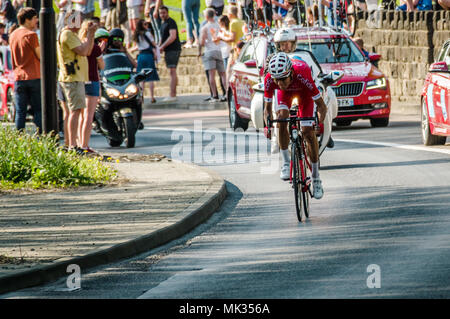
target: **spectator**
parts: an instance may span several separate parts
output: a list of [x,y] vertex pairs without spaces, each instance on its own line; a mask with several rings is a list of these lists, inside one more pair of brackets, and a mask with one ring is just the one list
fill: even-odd
[[90,19],[94,16],[95,8],[94,4],[94,0],[71,0],[74,5],[73,8],[76,12],[77,11],[81,12],[81,16],[82,20]]
[[225,15],[224,15],[220,17],[218,21],[220,28],[219,35],[218,33],[217,39],[220,40],[220,45],[222,56],[224,63],[225,69],[227,68],[228,62],[229,57],[231,49],[231,45],[227,42],[232,42],[224,39],[228,39],[230,35],[229,27],[230,23],[229,18]]
[[18,23],[17,17],[17,13],[13,5],[10,0],[0,0],[1,1],[0,12],[0,16],[2,16],[6,27],[5,31],[6,33],[10,33],[9,29],[14,25],[17,25]]
[[445,10],[450,10],[450,0],[437,0],[438,4]]
[[238,18],[238,8],[235,6],[231,6],[229,9],[228,17],[230,21],[229,30],[232,36],[230,39],[232,48],[234,48],[244,35],[243,30],[245,23],[244,21]]
[[100,27],[103,28],[105,27],[106,20],[108,13],[110,9],[109,0],[99,0],[100,18]]
[[59,8],[58,19],[56,23],[56,29],[57,35],[64,27],[64,21],[66,17],[66,15],[70,14],[72,11],[72,1],[70,0],[62,0],[56,2],[56,6]]
[[[215,98],[214,97],[213,91],[210,85],[209,76],[209,71],[205,69],[205,73],[208,85],[209,85],[210,91],[210,97],[206,98],[205,101],[211,101]],[[220,83],[223,94],[221,101],[225,101],[226,92],[225,87],[225,85],[219,75],[219,77]],[[208,22],[207,20],[204,20],[201,25],[200,31]],[[215,22],[219,23],[218,22],[218,18],[216,14],[214,17]],[[209,6],[208,8],[213,9],[215,13],[216,12],[213,6]]]
[[200,0],[182,0],[182,5],[183,13],[186,19],[187,27],[187,42],[184,48],[189,48],[198,46],[199,28],[200,30],[199,18]]
[[215,11],[216,16],[219,17],[222,15],[224,8],[224,0],[205,0],[206,7],[213,7]]
[[[80,115],[80,118],[78,134],[78,146],[80,146],[82,151],[89,154],[95,153],[96,152],[89,147],[89,143],[92,129],[92,125],[97,104],[99,100],[100,94],[99,69],[104,69],[105,65],[101,54],[106,47],[106,42],[98,42],[94,40],[94,44],[91,51],[88,56],[88,75],[89,81],[85,83],[86,103],[86,107]],[[79,37],[81,41],[88,41],[88,32],[89,24],[93,23],[98,27],[99,23],[94,20],[85,20],[82,24],[79,33]]]
[[433,10],[432,4],[432,0],[399,0],[402,4],[396,8],[396,10],[403,11],[413,11],[417,10],[421,11],[428,10]]
[[274,20],[275,20],[278,27],[281,27],[283,19],[284,19],[290,7],[290,3],[284,0],[273,0],[272,2],[273,4],[277,9],[276,13],[274,15]]
[[169,17],[168,10],[167,6],[161,6],[159,9],[159,14],[163,22],[161,26],[161,43],[160,48],[161,52],[164,51],[165,57],[166,66],[169,70],[170,76],[170,97],[165,98],[164,101],[172,102],[177,100],[176,95],[177,77],[176,70],[181,52],[181,44],[179,38],[177,24],[173,19]]
[[203,62],[205,70],[208,70],[209,74],[209,82],[213,96],[212,102],[219,102],[218,92],[215,80],[215,73],[217,69],[223,84],[226,80],[226,75],[222,57],[220,47],[214,40],[221,29],[214,19],[215,13],[214,9],[209,8],[204,11],[205,20],[208,22],[203,26],[200,32],[199,47],[199,58],[202,54],[202,47],[205,46],[205,51],[203,57]]
[[[139,72],[143,69],[153,69],[153,73],[144,81],[150,83],[150,91],[151,103],[155,103],[156,101],[154,97],[154,82],[159,81],[159,77],[156,69],[155,60],[157,56],[156,43],[152,34],[154,31],[150,28],[152,28],[150,23],[142,19],[138,21],[136,30],[133,39],[138,45],[139,52],[137,60],[137,72]],[[142,90],[144,93],[145,85],[143,82],[142,86]]]
[[359,47],[363,53],[366,58],[368,59],[369,57],[369,52],[364,49],[364,42],[362,38],[361,38],[358,37],[353,39],[354,41]]
[[85,82],[89,82],[89,69],[87,56],[89,56],[94,46],[94,37],[97,26],[91,22],[88,23],[86,40],[82,42],[77,34],[81,27],[79,22],[81,21],[79,12],[73,12],[67,21],[66,26],[62,29],[57,42],[57,55],[59,70],[58,80],[61,85],[68,113],[65,117],[67,121],[68,145],[69,149],[74,149],[78,152],[82,152],[77,144],[79,119],[82,112],[86,107],[85,92]]
[[16,128],[20,130],[25,128],[26,119],[28,104],[30,104],[33,112],[33,117],[34,123],[40,133],[42,129],[41,101],[40,68],[40,48],[37,35],[34,31],[38,22],[38,16],[36,10],[27,7],[21,9],[18,14],[19,27],[10,34],[10,44],[12,64],[14,70],[15,80],[14,86],[16,114],[15,122]]
[[154,33],[156,43],[160,43],[160,37],[161,19],[159,15],[159,8],[163,5],[163,1],[161,0],[146,0],[145,2],[145,6],[144,13],[145,17],[149,17],[151,22]]
[[138,22],[141,18],[141,10],[142,0],[126,0],[126,4],[128,9],[128,18],[131,34],[135,34],[136,26]]
[[6,26],[2,23],[0,23],[0,41],[1,45],[8,45],[9,38],[8,34],[5,33],[5,28]]

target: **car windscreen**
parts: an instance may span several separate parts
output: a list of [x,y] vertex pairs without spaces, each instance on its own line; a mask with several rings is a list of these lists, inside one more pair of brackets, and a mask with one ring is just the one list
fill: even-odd
[[325,39],[311,39],[311,48],[308,40],[299,40],[297,44],[297,50],[310,50],[314,55],[319,63],[341,63],[360,62],[364,62],[365,58],[357,46],[348,38],[329,38]]
[[133,70],[133,66],[129,60],[125,53],[111,53],[103,56],[105,67],[102,71],[102,76],[105,76],[108,80],[113,82],[119,80],[125,80],[129,79]]

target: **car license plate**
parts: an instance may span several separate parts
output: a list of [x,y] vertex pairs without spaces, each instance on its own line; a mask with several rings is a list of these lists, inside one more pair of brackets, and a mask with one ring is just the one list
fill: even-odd
[[353,106],[354,104],[353,98],[347,98],[343,99],[337,99],[338,105],[340,107],[344,107]]

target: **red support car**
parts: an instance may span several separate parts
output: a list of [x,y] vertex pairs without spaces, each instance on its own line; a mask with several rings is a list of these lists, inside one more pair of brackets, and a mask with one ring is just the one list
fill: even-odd
[[[338,32],[328,28],[314,28],[292,27],[296,33],[298,42],[297,49],[311,51],[325,74],[335,70],[344,72],[344,76],[333,86],[338,102],[338,114],[334,121],[339,126],[346,126],[359,119],[369,119],[372,126],[377,127],[388,126],[391,107],[391,99],[390,88],[388,79],[374,64],[381,56],[373,54],[370,58],[366,58],[361,50],[346,33]],[[266,57],[275,50],[271,37],[261,35],[249,40],[243,48],[241,54],[233,68],[230,78],[230,91],[228,95],[230,114],[230,125],[234,128],[239,128],[247,129],[250,116],[250,105],[253,94],[252,87],[260,81]]]
[[426,77],[421,96],[422,108],[422,140],[425,145],[444,145],[446,142],[446,137],[450,135],[450,38],[443,45],[439,53],[435,62],[430,66],[429,71]]

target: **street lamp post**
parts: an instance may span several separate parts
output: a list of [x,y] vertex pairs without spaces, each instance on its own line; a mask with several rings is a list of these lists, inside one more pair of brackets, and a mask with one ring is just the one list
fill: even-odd
[[53,131],[53,135],[58,133],[58,111],[56,97],[56,37],[55,14],[53,7],[53,1],[49,0],[41,0],[40,21],[40,39],[41,61],[41,91],[42,113],[42,121],[43,133],[49,133]]

